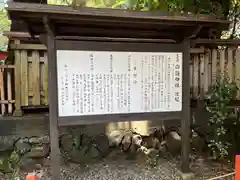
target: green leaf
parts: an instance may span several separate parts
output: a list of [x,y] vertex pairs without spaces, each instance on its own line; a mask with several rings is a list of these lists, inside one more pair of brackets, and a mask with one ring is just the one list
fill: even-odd
[[159,0],[159,10],[163,12],[167,12],[168,10],[168,4],[167,0]]

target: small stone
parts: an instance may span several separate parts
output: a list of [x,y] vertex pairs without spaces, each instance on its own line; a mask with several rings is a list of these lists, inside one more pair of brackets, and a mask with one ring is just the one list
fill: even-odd
[[195,180],[195,175],[194,174],[190,172],[191,173],[184,173],[179,171],[177,174],[177,179],[184,180]]
[[31,149],[31,144],[24,142],[24,139],[20,139],[16,142],[15,147],[15,149],[17,153],[21,154],[25,154],[25,153],[30,151]]
[[42,146],[34,147],[29,151],[31,152],[26,153],[27,156],[33,158],[44,158],[48,156],[49,156],[50,151],[50,147],[48,145],[44,144]]
[[0,136],[0,151],[3,151],[10,150],[14,149],[14,145],[15,139],[14,137],[2,136]]
[[41,138],[37,137],[33,137],[29,138],[29,143],[34,144],[41,144],[42,143]]
[[50,137],[48,135],[44,135],[46,136],[41,137],[41,140],[43,144],[49,144],[50,142]]
[[49,144],[50,143],[50,139],[48,135],[43,135],[45,136],[35,137],[31,137],[29,140],[30,143],[36,145],[37,144],[41,145],[42,144]]

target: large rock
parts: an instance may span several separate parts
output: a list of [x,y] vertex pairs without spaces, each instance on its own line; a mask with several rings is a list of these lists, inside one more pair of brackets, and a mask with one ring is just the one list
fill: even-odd
[[166,138],[166,141],[167,147],[170,153],[177,154],[181,152],[181,137],[176,131],[173,131],[169,132]]
[[29,139],[29,143],[33,144],[37,145],[36,144],[40,145],[41,144],[49,144],[50,142],[49,136],[47,135],[43,136],[37,137],[30,137]]
[[27,142],[24,138],[22,138],[18,140],[15,144],[15,151],[20,154],[25,154],[25,153],[30,151],[31,149],[31,144]]
[[94,137],[93,148],[90,148],[93,150],[90,150],[95,152],[96,150],[100,151],[97,153],[99,156],[99,152],[101,157],[103,157],[107,155],[108,155],[110,149],[108,137],[104,134],[101,134],[97,135]]
[[44,144],[41,146],[33,147],[27,154],[26,152],[26,156],[30,157],[31,158],[37,158],[35,159],[40,158],[45,158],[49,156],[50,150],[50,146],[46,144]]
[[13,150],[14,148],[14,144],[16,139],[14,138],[16,137],[10,136],[0,136],[0,151]]
[[111,132],[108,134],[109,143],[110,147],[112,147],[119,146],[121,143],[124,136],[124,131],[120,130],[115,130]]

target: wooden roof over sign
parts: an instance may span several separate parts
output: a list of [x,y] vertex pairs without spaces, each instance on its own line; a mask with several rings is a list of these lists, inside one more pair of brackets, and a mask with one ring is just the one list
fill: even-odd
[[130,38],[161,39],[168,39],[181,40],[183,36],[190,36],[194,31],[199,38],[208,38],[212,29],[223,30],[228,29],[229,21],[217,19],[216,17],[201,15],[197,16],[191,15],[187,15],[175,16],[164,14],[157,12],[140,12],[124,10],[110,9],[99,9],[91,8],[73,9],[72,7],[64,6],[42,4],[11,2],[8,5],[7,9],[12,20],[21,20],[25,22],[31,34],[38,35],[46,32],[45,31],[43,21],[43,17],[47,16],[54,25],[56,36],[66,36],[99,37]]

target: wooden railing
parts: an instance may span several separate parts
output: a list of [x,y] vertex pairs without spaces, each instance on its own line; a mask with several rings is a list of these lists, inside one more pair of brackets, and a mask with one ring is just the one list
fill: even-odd
[[40,44],[20,44],[20,40],[15,40],[15,43],[10,45],[10,49],[14,51],[15,73],[15,98],[16,102],[15,107],[15,116],[22,116],[21,107],[31,106],[36,108],[40,106],[48,106],[48,65],[46,47]]
[[[192,99],[202,99],[204,98],[204,94],[209,91],[209,88],[215,83],[217,79],[225,77],[223,75],[227,76],[233,81],[235,81],[240,80],[240,49],[234,48],[223,48],[221,49],[205,49],[205,53],[195,54],[191,56],[190,67],[190,77],[191,95]],[[239,93],[238,98],[240,101],[240,95]]]
[[14,69],[14,65],[0,65],[0,105],[1,103],[0,109],[1,115],[12,114],[13,110],[13,105],[15,102],[15,100],[13,100],[12,77]]

